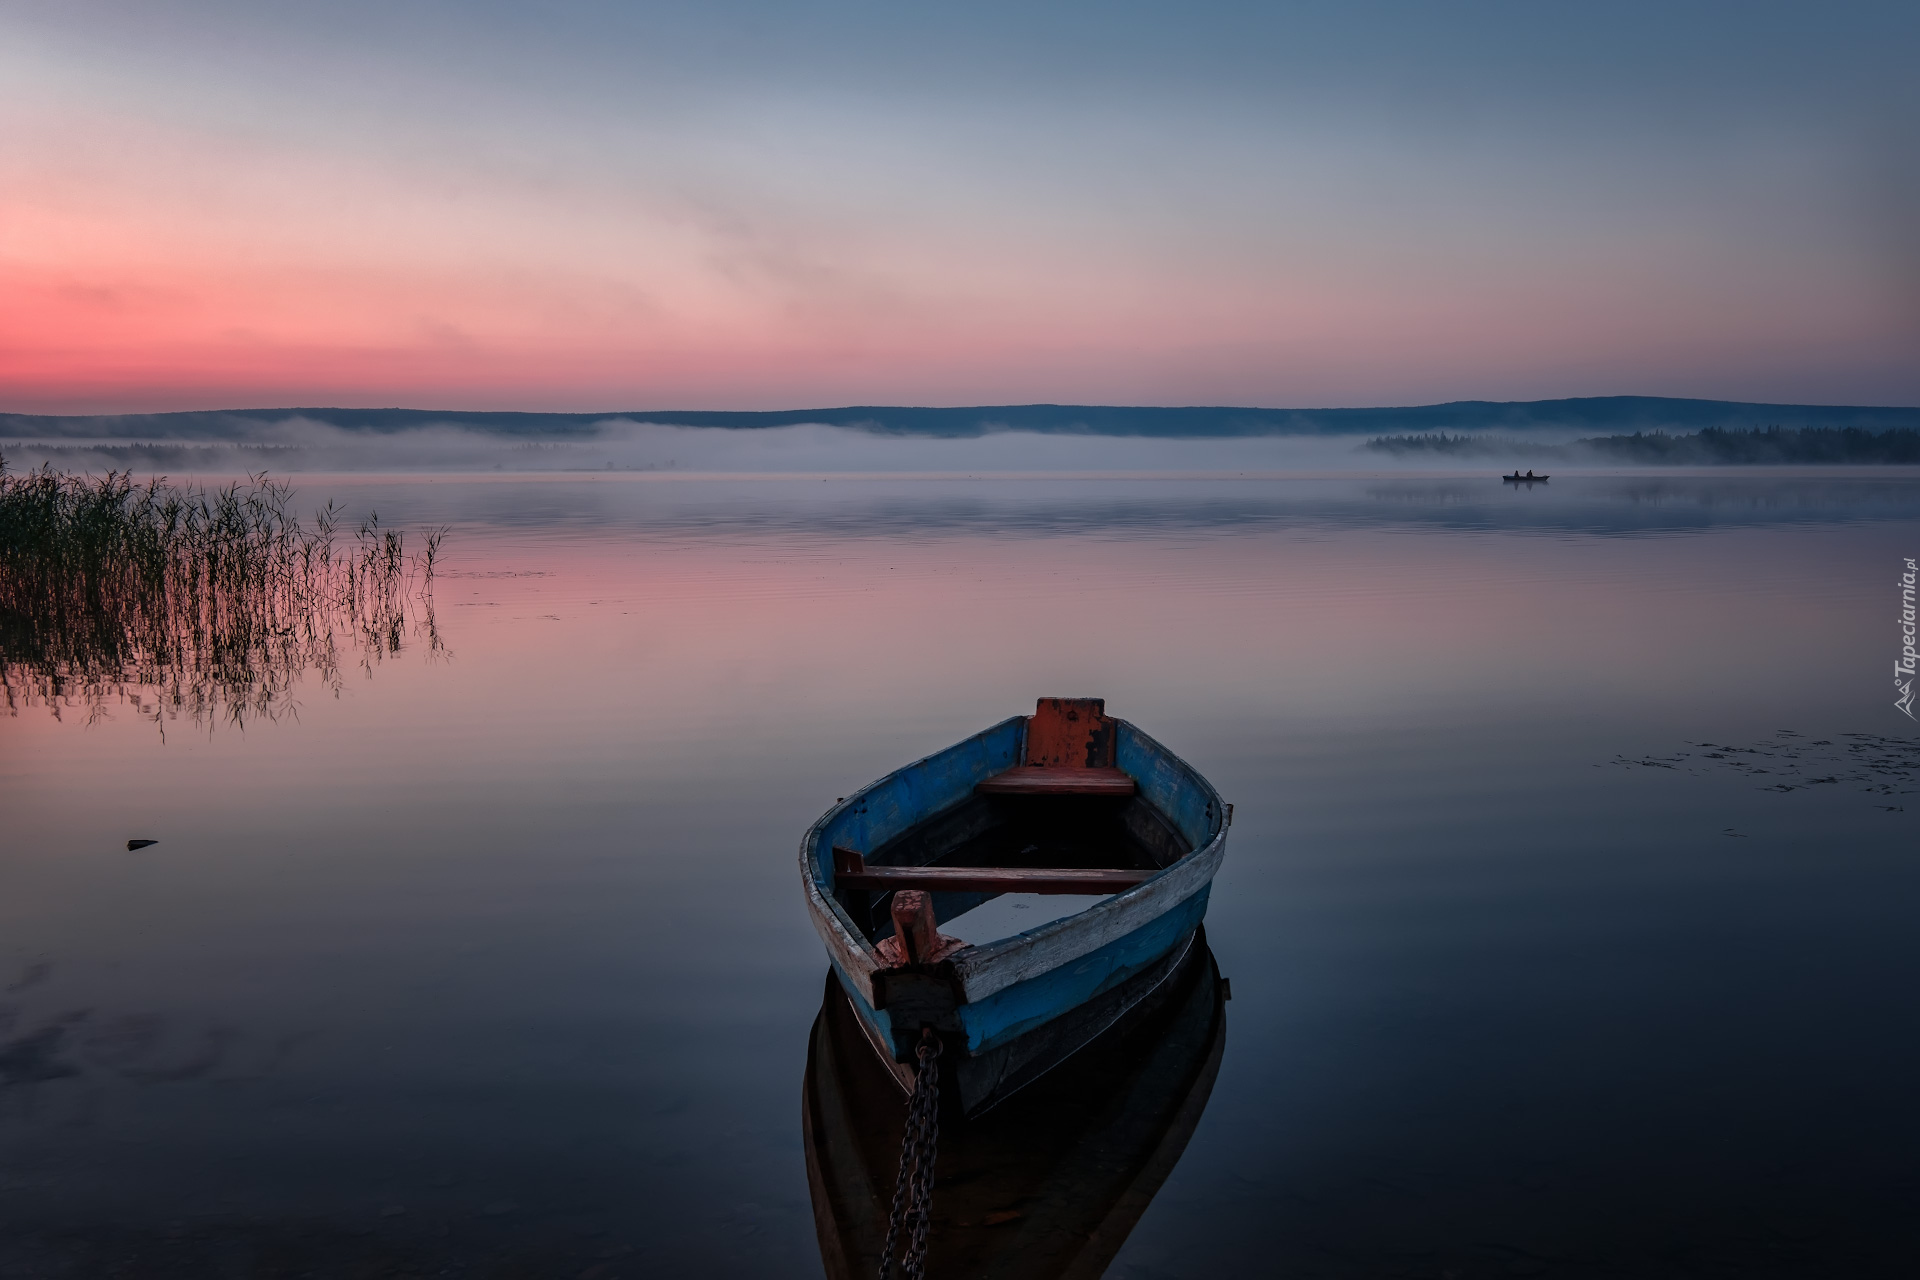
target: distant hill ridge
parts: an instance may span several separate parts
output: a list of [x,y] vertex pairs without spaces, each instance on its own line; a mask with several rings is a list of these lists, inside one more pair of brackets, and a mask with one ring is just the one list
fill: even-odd
[[369,434],[392,434],[438,426],[454,426],[500,436],[560,438],[591,435],[599,425],[615,420],[698,427],[754,429],[819,423],[895,436],[968,437],[1006,429],[1055,434],[1176,438],[1224,438],[1279,435],[1360,435],[1384,432],[1572,429],[1613,432],[1710,429],[1744,431],[1768,428],[1850,428],[1872,431],[1920,428],[1920,407],[1817,406],[1656,397],[1614,396],[1515,402],[1465,401],[1410,407],[1295,409],[1240,407],[1144,407],[1035,404],[946,408],[877,406],[765,411],[662,410],[573,413],[300,407],[193,411],[126,415],[52,415],[0,414],[0,437],[51,439],[139,439],[242,440],[266,425],[306,418]]

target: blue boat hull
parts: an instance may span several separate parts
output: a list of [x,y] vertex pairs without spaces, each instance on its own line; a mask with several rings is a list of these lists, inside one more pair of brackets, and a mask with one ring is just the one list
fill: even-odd
[[[840,981],[879,1055],[893,1064],[904,1088],[911,1083],[909,1064],[922,1027],[932,1027],[944,1041],[943,1074],[957,1082],[961,1108],[973,1115],[996,1104],[1147,1003],[1186,954],[1207,907],[1213,875],[1221,861],[1230,811],[1204,778],[1145,734],[1117,719],[1116,762],[1139,786],[1123,817],[1156,835],[1164,862],[1147,880],[1076,915],[986,945],[964,947],[932,965],[889,965],[875,949],[891,928],[836,891],[830,850],[837,845],[862,850],[898,850],[906,865],[937,865],[945,834],[956,840],[1005,816],[1002,809],[974,794],[978,784],[1019,761],[1025,717],[1016,717],[874,782],[824,815],[802,843],[801,861],[811,909]],[[992,895],[984,893],[933,893],[935,917],[948,920]]]

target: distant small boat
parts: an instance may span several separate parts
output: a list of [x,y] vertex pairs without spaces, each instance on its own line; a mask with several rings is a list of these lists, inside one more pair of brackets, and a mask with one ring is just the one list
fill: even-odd
[[[1037,1079],[1154,996],[1189,955],[1223,854],[1231,810],[1198,772],[1132,725],[1105,715],[1103,699],[1046,699],[1031,717],[1017,716],[876,781],[833,807],[806,833],[799,855],[809,912],[866,1037],[904,1091],[911,1091],[920,1036],[929,1027],[942,1043],[941,1072],[966,1116],[982,1113]],[[938,932],[938,926],[1004,893],[1110,895],[1084,909],[1019,933],[974,945]]]
[[1530,471],[1523,475],[1518,473],[1502,476],[1503,481],[1509,483],[1539,483],[1548,481],[1551,477],[1547,475],[1535,475]]

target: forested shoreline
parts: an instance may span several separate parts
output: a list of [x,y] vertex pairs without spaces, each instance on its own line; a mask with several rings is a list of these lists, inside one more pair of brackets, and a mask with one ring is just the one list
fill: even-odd
[[1376,437],[1361,447],[1396,456],[1426,456],[1519,458],[1526,464],[1544,461],[1662,465],[1920,465],[1920,430],[1899,428],[1877,431],[1854,428],[1771,428],[1749,431],[1708,428],[1690,434],[1655,431],[1579,439],[1555,445],[1510,437],[1441,433]]

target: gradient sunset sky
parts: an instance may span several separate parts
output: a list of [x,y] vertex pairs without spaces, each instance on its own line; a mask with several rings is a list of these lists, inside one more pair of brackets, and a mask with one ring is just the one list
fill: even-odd
[[595,410],[1033,402],[1326,406],[1623,394],[1920,405],[1920,3],[886,4],[172,0],[0,0],[0,411],[92,412],[303,404]]

